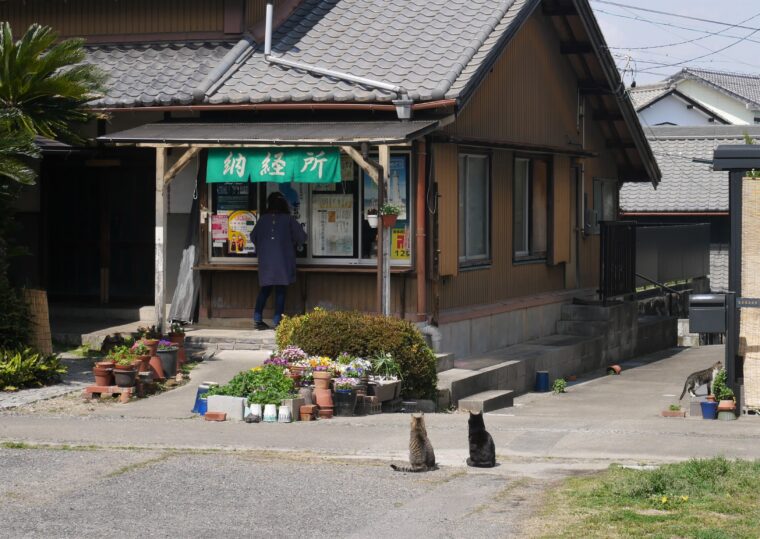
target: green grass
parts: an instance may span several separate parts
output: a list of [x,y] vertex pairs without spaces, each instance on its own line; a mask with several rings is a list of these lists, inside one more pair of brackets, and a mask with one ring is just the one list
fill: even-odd
[[655,470],[635,470],[612,466],[604,472],[592,476],[571,478],[549,493],[541,519],[545,537],[582,538],[630,538],[641,537],[662,538],[685,537],[701,539],[760,538],[760,461],[732,461],[719,457],[707,460],[692,460],[682,463],[665,465]]

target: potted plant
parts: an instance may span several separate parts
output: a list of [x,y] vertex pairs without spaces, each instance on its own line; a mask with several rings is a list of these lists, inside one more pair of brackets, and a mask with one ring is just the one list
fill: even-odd
[[388,228],[395,225],[399,215],[401,211],[401,208],[391,203],[386,202],[381,206],[379,211],[384,227]]
[[718,402],[717,415],[718,419],[730,420],[736,418],[735,413],[735,395],[731,388],[726,385],[726,373],[725,369],[721,369],[715,376],[712,387],[713,393]]
[[113,385],[113,370],[114,362],[110,361],[111,362],[98,362],[101,363],[106,363],[110,365],[99,365],[97,364],[93,366],[93,374],[95,378],[95,385],[100,386],[109,386]]
[[122,387],[134,387],[138,370],[136,364],[140,361],[136,361],[136,357],[132,352],[130,346],[122,345],[113,348],[109,354],[109,358],[113,360],[115,364],[113,372],[115,385]]
[[335,411],[335,415],[340,416],[353,416],[356,403],[356,387],[358,384],[358,379],[349,377],[340,377],[335,379],[335,395],[334,399]]
[[151,349],[147,346],[143,340],[138,340],[132,345],[131,350],[132,353],[141,363],[137,370],[140,372],[149,372],[150,370],[149,362],[151,357]]
[[157,348],[157,354],[160,359],[161,367],[165,377],[172,377],[176,376],[177,370],[177,356],[178,348],[177,344],[167,340],[159,340]]
[[381,352],[371,359],[372,372],[374,373],[370,388],[381,402],[396,398],[400,392],[401,380],[401,369],[399,364],[394,359],[390,353],[385,352]]
[[668,410],[663,410],[660,414],[664,417],[678,417],[683,418],[686,416],[686,412],[683,410],[679,404],[670,404]]
[[366,212],[366,219],[368,223],[371,228],[377,228],[378,224],[378,212],[376,208],[369,208]]
[[178,345],[178,352],[177,356],[178,360],[178,365],[184,364],[186,360],[186,355],[184,346],[185,338],[185,331],[182,324],[178,322],[172,322],[170,326],[170,331],[168,336],[168,340]]

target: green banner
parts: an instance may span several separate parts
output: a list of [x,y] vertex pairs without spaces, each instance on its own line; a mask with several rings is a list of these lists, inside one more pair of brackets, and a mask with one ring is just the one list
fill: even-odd
[[309,183],[337,183],[341,181],[341,166],[340,153],[337,148],[230,148],[226,149],[210,149],[208,153],[207,166],[207,183],[232,182],[265,182],[288,183],[292,182]]

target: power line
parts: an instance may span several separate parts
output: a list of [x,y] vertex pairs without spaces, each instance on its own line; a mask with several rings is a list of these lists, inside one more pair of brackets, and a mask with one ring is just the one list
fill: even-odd
[[760,28],[744,26],[740,24],[735,24],[689,16],[681,14],[650,9],[604,0],[592,0],[592,2],[641,11],[685,19],[714,24],[756,31],[760,31]]

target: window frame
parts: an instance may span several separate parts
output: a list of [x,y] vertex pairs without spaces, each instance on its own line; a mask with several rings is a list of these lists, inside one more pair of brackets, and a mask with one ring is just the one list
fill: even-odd
[[484,159],[486,168],[485,181],[485,207],[486,211],[485,222],[485,254],[467,256],[465,247],[465,255],[460,255],[461,247],[462,226],[465,225],[464,236],[465,242],[468,235],[466,216],[462,216],[461,211],[458,212],[457,233],[457,253],[458,267],[463,270],[470,269],[477,269],[490,266],[492,262],[492,247],[491,243],[492,235],[491,209],[492,191],[492,160],[491,152],[474,150],[465,148],[459,151],[457,157],[457,186],[458,208],[464,207],[466,211],[466,201],[462,202],[462,188],[464,179],[461,173],[461,158],[471,158]]
[[[553,208],[551,201],[553,194],[553,160],[551,156],[525,154],[517,153],[513,157],[512,172],[512,217],[511,221],[512,231],[512,259],[514,265],[530,263],[546,263],[549,259],[549,254],[552,248],[553,235],[551,231],[553,220],[552,212]],[[534,161],[542,161],[546,168],[546,250],[538,253],[534,252],[531,244],[534,227],[533,211],[534,189]],[[524,227],[525,241],[528,246],[528,251],[517,251],[515,247],[515,235],[514,218],[516,211],[516,170],[518,161],[527,161],[527,187],[525,197],[526,206]]]
[[[613,178],[597,177],[592,177],[592,189],[591,193],[592,199],[593,217],[593,221],[589,223],[589,235],[600,235],[600,223],[603,221],[608,221],[611,219],[605,219],[604,214],[604,185],[612,185],[614,196],[613,208],[615,215],[614,221],[619,218],[619,181]],[[600,203],[597,207],[597,188],[600,194],[599,199]]]

